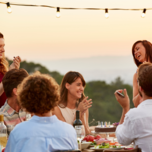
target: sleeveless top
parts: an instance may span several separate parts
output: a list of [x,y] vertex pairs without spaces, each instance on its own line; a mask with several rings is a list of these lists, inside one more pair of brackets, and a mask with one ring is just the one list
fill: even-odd
[[[0,108],[3,106],[7,98],[5,92],[3,92],[3,93],[0,97]],[[1,83],[4,76],[3,73],[0,72],[0,83]]]
[[[63,117],[64,117],[65,121],[70,124],[73,125],[74,120],[76,111],[76,107],[75,109],[71,109],[67,107],[63,108],[62,108],[58,106],[61,112]],[[84,115],[85,119],[84,117],[85,124],[86,122],[86,112]]]

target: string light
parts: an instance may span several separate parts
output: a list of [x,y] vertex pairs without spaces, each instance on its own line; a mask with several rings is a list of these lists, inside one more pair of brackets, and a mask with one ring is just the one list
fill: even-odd
[[105,12],[105,17],[108,18],[109,17],[108,10],[106,7]]
[[10,13],[12,12],[12,10],[9,2],[6,3],[7,7],[7,12]]
[[145,17],[146,9],[144,9],[142,14],[141,17],[144,18]]
[[60,16],[60,9],[61,8],[57,7],[57,11],[56,16],[58,19]]
[[[139,11],[143,10],[143,12],[141,16],[144,17],[145,17],[146,10],[152,10],[152,8],[143,8],[145,9],[141,8],[143,9],[140,8],[136,9],[138,8],[133,9],[125,8],[109,8],[111,9],[103,8],[82,8],[66,7],[58,7],[46,5],[42,5],[28,4],[21,4],[11,3],[11,5],[20,6],[35,7],[41,7],[50,8],[57,9],[57,13],[56,16],[59,17],[60,17],[60,9],[64,9],[69,10],[67,9],[76,10],[105,10],[105,17],[107,18],[109,17],[108,10],[113,10],[111,11],[115,10],[119,11],[117,10],[126,11]],[[7,10],[10,14],[12,11],[10,5],[10,3],[9,2],[5,3],[6,2],[0,2],[0,4],[4,4],[7,5]]]

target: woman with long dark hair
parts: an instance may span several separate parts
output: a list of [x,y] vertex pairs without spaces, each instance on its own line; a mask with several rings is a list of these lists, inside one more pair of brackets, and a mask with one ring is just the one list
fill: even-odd
[[18,69],[19,69],[21,60],[19,56],[18,57],[14,57],[13,63],[10,65],[10,68],[8,62],[5,57],[5,53],[4,55],[5,50],[4,48],[5,46],[4,37],[2,33],[0,33],[0,107],[3,106],[6,100],[6,96],[4,92],[2,81],[2,79],[7,71],[15,68]]
[[[139,66],[139,65],[145,62],[149,62],[152,63],[152,44],[148,41],[145,40],[141,41],[142,40],[135,42],[133,45],[132,49],[132,53],[134,60],[134,61],[137,66],[138,68]],[[138,91],[138,87],[137,72],[134,74],[133,81],[133,102],[135,107],[136,107],[142,102],[142,98],[139,93]]]
[[72,125],[73,125],[73,123],[76,118],[76,110],[79,110],[80,112],[80,118],[83,124],[85,129],[85,133],[88,134],[90,133],[88,122],[89,113],[88,109],[92,106],[92,99],[88,99],[88,97],[85,97],[84,92],[84,90],[86,83],[82,75],[78,72],[71,71],[67,73],[66,73],[62,81],[60,88],[60,100],[58,106],[55,108],[54,113],[60,120],[68,123]]

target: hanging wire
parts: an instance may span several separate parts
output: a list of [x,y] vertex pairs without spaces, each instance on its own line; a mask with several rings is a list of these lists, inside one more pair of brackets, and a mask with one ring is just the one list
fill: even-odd
[[[10,3],[10,5],[21,6],[36,7],[43,7],[52,8],[56,9],[57,7],[56,6],[42,5],[27,4],[20,4],[14,3]],[[79,10],[105,10],[105,8],[81,8],[67,7],[60,7],[60,9],[64,9]],[[143,10],[143,8],[135,9],[120,8],[108,8],[108,10],[116,10],[131,11],[139,11]],[[8,3],[2,2],[0,2],[0,4],[5,4],[5,5]],[[152,10],[152,8],[146,8],[146,10]]]

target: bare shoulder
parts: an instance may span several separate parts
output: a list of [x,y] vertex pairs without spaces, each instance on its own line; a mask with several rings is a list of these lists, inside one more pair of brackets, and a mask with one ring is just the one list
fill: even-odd
[[57,116],[58,119],[65,122],[65,120],[61,112],[61,111],[57,105],[54,109],[53,113],[52,114]]
[[56,106],[53,111],[53,115],[56,115],[61,114],[61,111],[58,106]]

